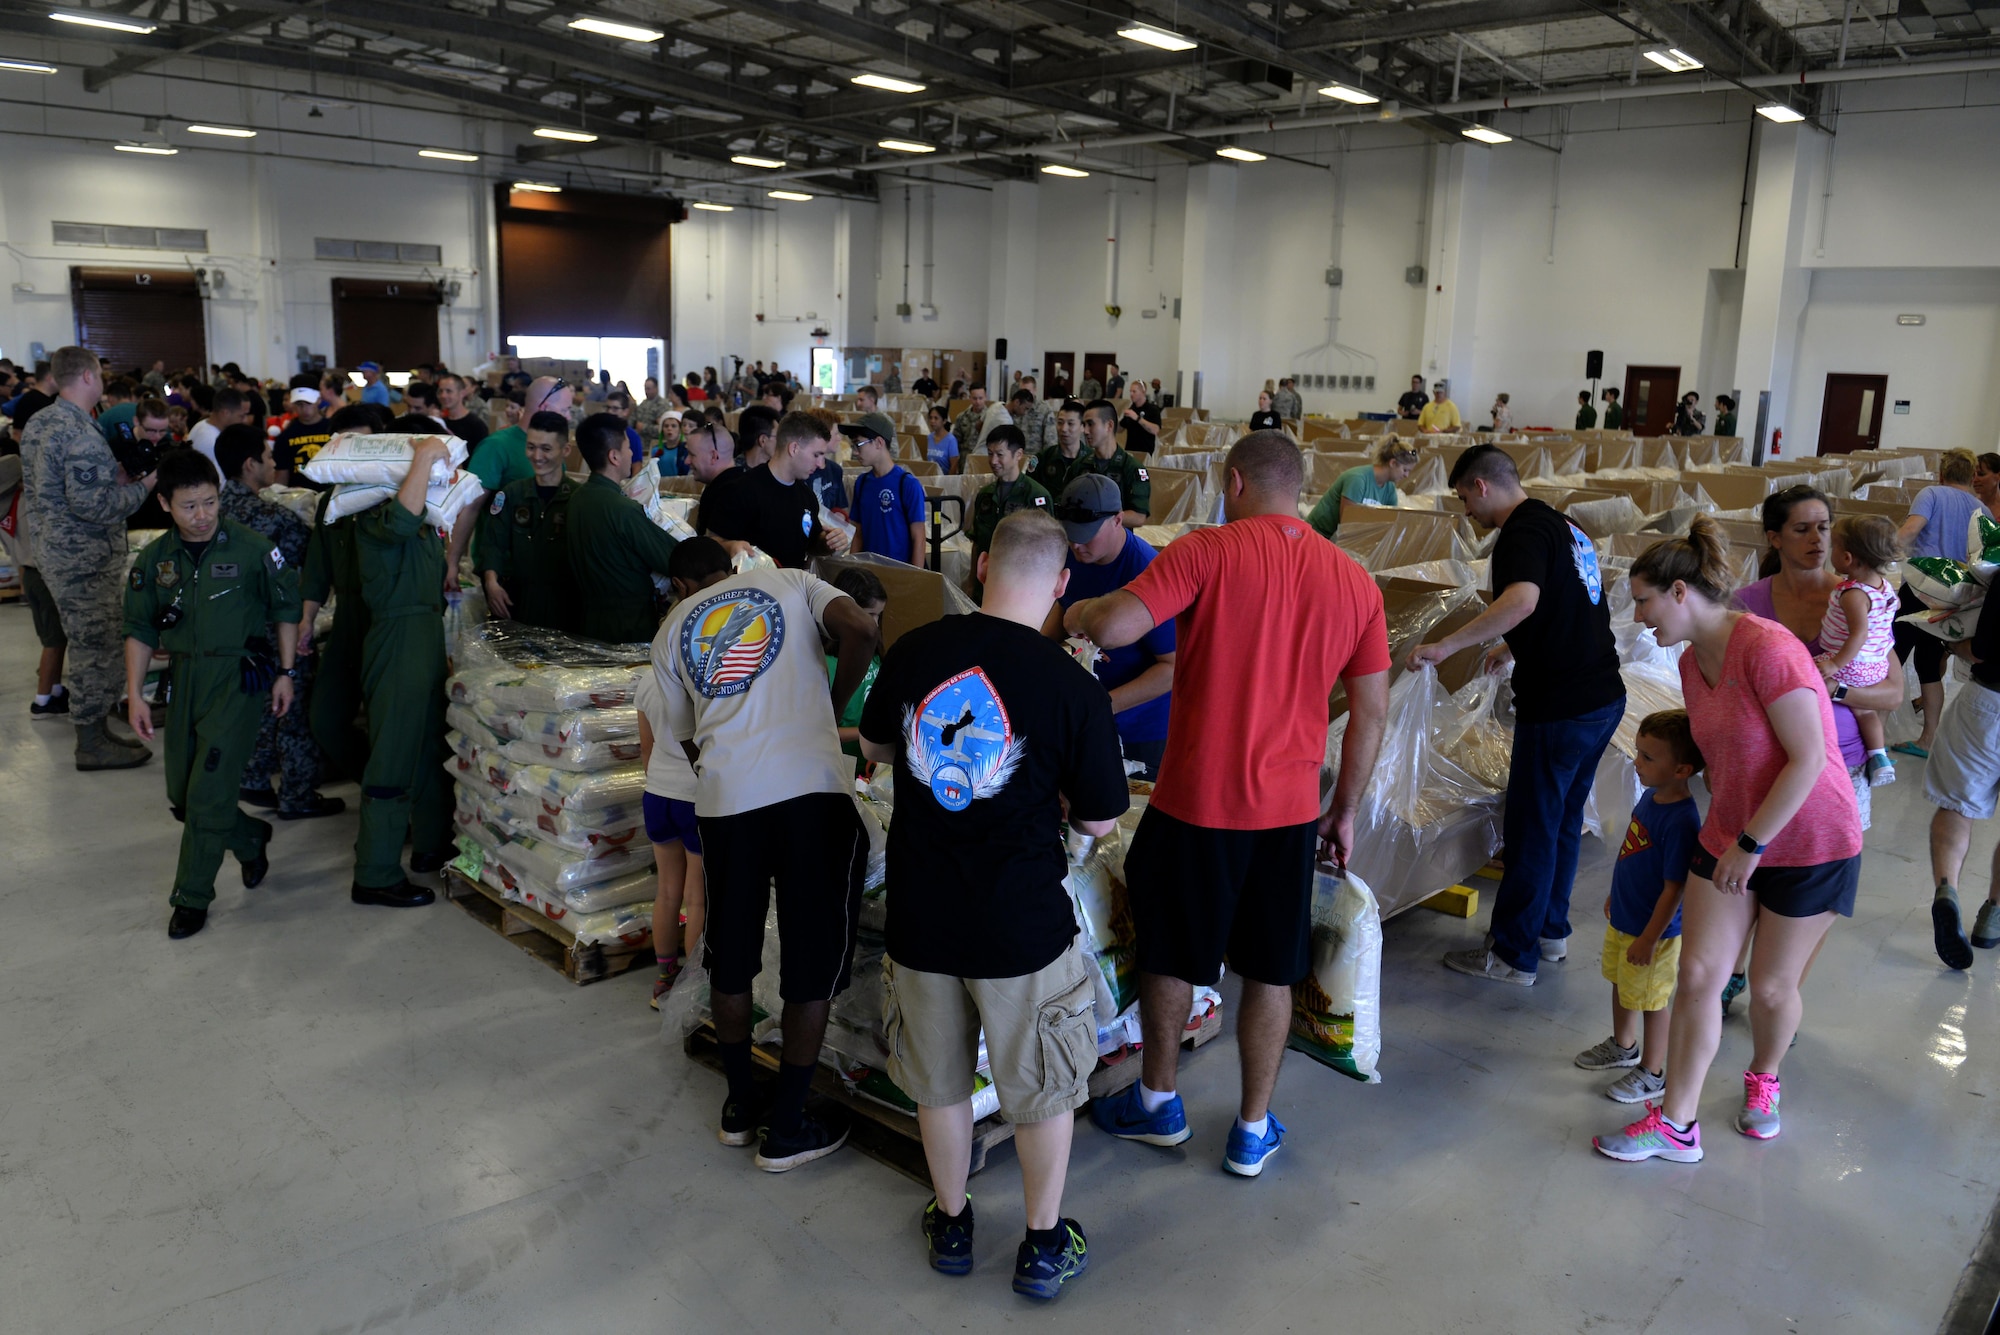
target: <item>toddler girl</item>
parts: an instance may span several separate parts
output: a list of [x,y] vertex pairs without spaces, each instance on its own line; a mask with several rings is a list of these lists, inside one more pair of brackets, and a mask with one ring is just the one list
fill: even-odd
[[[1884,680],[1894,644],[1894,624],[1899,612],[1898,591],[1883,573],[1901,558],[1896,526],[1887,518],[1875,515],[1849,515],[1837,520],[1832,529],[1831,562],[1841,581],[1831,596],[1819,636],[1821,651],[1816,660],[1836,699],[1846,687],[1865,687]],[[1867,753],[1864,770],[1871,785],[1879,786],[1895,782],[1896,772],[1884,748],[1883,722],[1877,711],[1855,709],[1854,713]]]

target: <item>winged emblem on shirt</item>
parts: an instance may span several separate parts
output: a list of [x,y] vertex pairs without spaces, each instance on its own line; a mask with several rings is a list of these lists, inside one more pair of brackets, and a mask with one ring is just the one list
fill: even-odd
[[964,811],[974,800],[995,797],[1013,776],[1025,753],[1025,738],[1015,735],[1004,705],[984,670],[976,667],[953,676],[932,690],[918,705],[904,708],[907,769],[949,811]]
[[745,692],[774,662],[784,640],[784,616],[776,599],[758,589],[736,589],[717,594],[699,604],[681,623],[679,648],[687,681],[707,699],[720,699]]

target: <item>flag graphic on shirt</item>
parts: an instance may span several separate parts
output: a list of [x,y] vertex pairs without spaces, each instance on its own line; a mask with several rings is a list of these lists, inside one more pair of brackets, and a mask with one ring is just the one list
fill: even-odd
[[1635,816],[1631,821],[1619,851],[1619,859],[1650,849],[1652,845],[1650,834]]
[[738,589],[721,592],[699,604],[682,622],[679,647],[686,678],[704,697],[717,700],[745,692],[773,663],[784,640],[784,616],[776,599],[758,589]]

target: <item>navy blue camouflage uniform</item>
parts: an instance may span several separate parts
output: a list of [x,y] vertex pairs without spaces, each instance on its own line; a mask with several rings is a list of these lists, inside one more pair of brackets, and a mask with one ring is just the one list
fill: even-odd
[[[280,814],[305,812],[312,807],[321,771],[321,755],[311,733],[309,708],[313,660],[309,654],[298,657],[294,705],[282,719],[266,712],[241,786],[256,790],[271,786],[273,774],[281,776],[276,787]],[[289,570],[303,571],[310,532],[308,524],[288,508],[260,498],[238,479],[230,479],[222,486],[220,504],[222,515],[260,534],[278,548]],[[275,645],[274,630],[268,634]]]

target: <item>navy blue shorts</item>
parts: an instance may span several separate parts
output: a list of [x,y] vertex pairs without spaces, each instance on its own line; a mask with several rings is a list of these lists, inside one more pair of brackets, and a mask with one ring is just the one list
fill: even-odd
[[662,845],[678,841],[683,844],[690,855],[701,856],[702,850],[694,804],[645,792],[642,797],[642,811],[646,832],[650,842]]
[[[1816,865],[1775,867],[1762,865],[1750,876],[1747,891],[1754,895],[1760,907],[1787,918],[1806,918],[1829,912],[1852,918],[1856,902],[1861,856],[1857,856]],[[1712,880],[1719,860],[1698,846],[1689,863],[1690,875]]]

